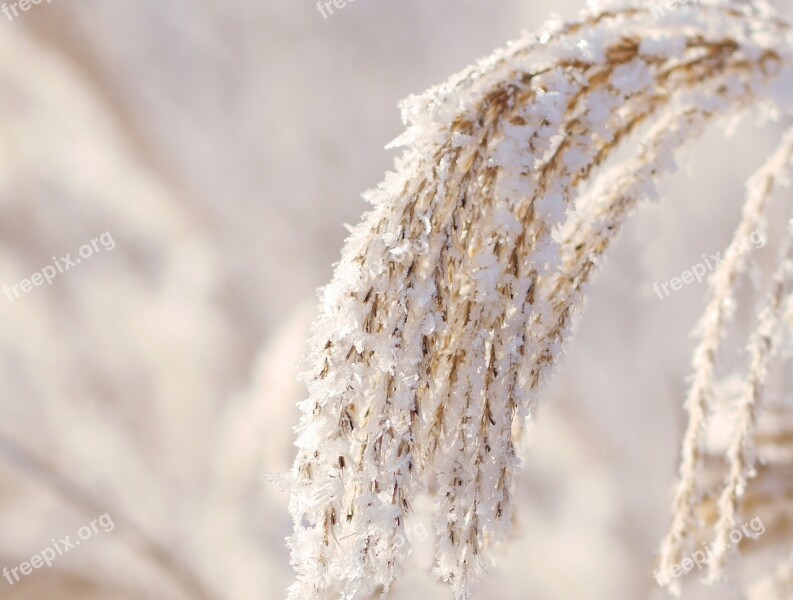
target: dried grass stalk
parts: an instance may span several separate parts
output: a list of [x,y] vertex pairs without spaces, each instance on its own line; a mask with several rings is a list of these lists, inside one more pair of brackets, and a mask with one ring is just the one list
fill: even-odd
[[[673,151],[699,133],[707,122],[773,96],[774,86],[790,77],[791,35],[787,24],[752,6],[681,6],[675,18],[657,20],[644,7],[624,6],[587,14],[575,23],[550,25],[540,36],[521,39],[434,89],[404,102],[401,109],[409,128],[396,144],[408,146],[396,169],[367,197],[374,207],[352,231],[330,284],[320,292],[320,314],[314,325],[303,376],[310,392],[302,407],[290,505],[295,531],[289,542],[298,579],[290,591],[291,600],[324,598],[330,572],[342,581],[342,598],[362,598],[379,589],[386,593],[409,549],[403,544],[405,521],[416,493],[430,487],[437,499],[437,574],[451,584],[456,599],[470,596],[470,583],[511,529],[513,478],[517,464],[512,427],[532,412],[543,383],[556,365],[591,276],[630,210],[640,198],[654,195],[654,180],[671,166]],[[647,140],[632,159],[603,172],[609,157],[640,132]]]
[[[683,442],[680,475],[673,503],[673,521],[669,532],[662,546],[660,571],[668,573],[691,550],[691,532],[697,528],[694,517],[694,508],[704,495],[699,485],[707,414],[712,407],[716,360],[727,325],[735,310],[735,293],[741,274],[745,271],[749,256],[746,252],[728,252],[709,282],[709,301],[697,328],[700,339],[693,358],[694,375],[686,401],[688,423]],[[777,150],[748,183],[749,192],[744,206],[742,218],[733,237],[732,245],[736,247],[753,232],[758,231],[767,236],[765,218],[766,209],[778,180],[784,181],[793,165],[793,129],[785,135]],[[721,563],[724,555],[719,554],[719,560],[711,563],[712,568]],[[725,529],[728,536],[734,523]],[[679,584],[674,586],[673,591],[679,592]],[[733,521],[734,516],[724,522]]]
[[711,580],[718,580],[721,576],[726,559],[730,533],[736,526],[739,501],[745,492],[748,478],[754,476],[755,458],[753,444],[755,434],[756,414],[766,380],[771,360],[775,353],[780,335],[783,309],[793,290],[793,219],[792,218],[784,238],[778,266],[766,298],[759,312],[758,324],[748,343],[749,366],[743,392],[739,398],[736,431],[726,454],[729,470],[726,482],[718,502],[719,519],[716,525],[716,535],[715,550],[709,564]]

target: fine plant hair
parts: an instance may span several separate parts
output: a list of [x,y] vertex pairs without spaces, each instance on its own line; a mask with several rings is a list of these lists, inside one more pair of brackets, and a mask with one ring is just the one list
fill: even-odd
[[[517,431],[536,408],[540,391],[557,366],[592,277],[638,200],[656,197],[655,181],[675,168],[673,154],[718,119],[739,116],[754,107],[767,117],[780,117],[790,102],[793,38],[789,25],[761,4],[689,4],[656,19],[645,5],[623,4],[593,8],[571,23],[551,22],[538,36],[525,36],[422,95],[410,97],[400,105],[408,130],[393,143],[407,148],[385,181],[365,196],[373,207],[352,230],[330,283],[320,291],[320,309],[301,374],[308,388],[297,437],[298,454],[290,476],[293,534],[288,541],[297,578],[288,595],[291,600],[329,597],[329,573],[341,581],[343,599],[367,598],[373,592],[387,593],[410,548],[401,542],[416,495],[427,490],[436,500],[436,575],[450,584],[456,599],[469,598],[472,582],[492,561],[494,548],[512,529]],[[714,360],[730,316],[735,285],[749,258],[740,253],[724,262],[711,280],[711,298],[702,321],[693,382],[686,405],[689,414],[671,530],[663,545],[661,567],[667,569],[685,555],[700,493],[697,472],[714,376]],[[739,499],[752,467],[751,439],[768,363],[774,354],[774,334],[791,294],[790,253],[782,254],[748,347],[750,363],[737,421],[715,532],[719,540],[738,522]],[[752,181],[736,240],[763,225],[768,198],[791,164],[793,133],[787,133],[779,150]],[[635,147],[627,160],[614,160],[618,148]],[[724,553],[711,566],[713,578],[720,577]]]

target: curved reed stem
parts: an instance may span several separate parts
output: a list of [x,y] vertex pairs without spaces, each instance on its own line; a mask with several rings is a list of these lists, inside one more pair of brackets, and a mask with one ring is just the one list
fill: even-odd
[[[331,283],[320,294],[321,304],[304,370],[310,396],[303,402],[290,504],[295,531],[289,542],[298,579],[290,591],[290,600],[323,598],[330,571],[342,582],[342,598],[362,598],[378,588],[387,592],[409,550],[404,541],[405,524],[415,493],[431,485],[438,502],[436,573],[451,584],[456,598],[468,598],[473,579],[511,528],[513,476],[517,466],[512,426],[532,412],[547,374],[556,366],[592,272],[636,200],[649,193],[673,151],[698,133],[707,121],[745,107],[764,95],[791,62],[789,27],[749,6],[686,6],[686,26],[653,18],[646,9],[631,6],[585,15],[579,22],[550,28],[543,35],[519,41],[423,95],[410,98],[401,107],[409,128],[399,141],[409,147],[396,168],[368,198],[373,207],[347,241]],[[636,157],[604,176],[600,171],[615,151],[646,126],[650,139]],[[579,201],[586,185],[597,191]]]
[[[668,573],[685,556],[690,532],[695,526],[693,509],[701,495],[697,476],[699,469],[708,408],[712,401],[716,359],[724,334],[724,330],[734,311],[737,281],[746,267],[748,256],[746,252],[728,252],[725,259],[716,270],[710,282],[710,299],[697,328],[701,337],[695,352],[693,361],[695,374],[686,401],[689,419],[683,442],[679,479],[673,503],[673,521],[669,532],[662,546],[660,571]],[[732,246],[736,248],[755,231],[765,232],[765,212],[777,180],[793,167],[793,129],[785,135],[779,147],[768,161],[750,180],[748,185],[749,193],[743,209],[742,219],[733,237]],[[679,591],[678,585],[672,591]]]

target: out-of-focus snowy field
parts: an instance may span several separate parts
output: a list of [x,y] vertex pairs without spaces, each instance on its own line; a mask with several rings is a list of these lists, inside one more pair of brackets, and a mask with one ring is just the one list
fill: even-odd
[[[0,16],[0,284],[14,285],[108,231],[116,244],[12,301],[0,295],[0,568],[18,566],[68,534],[82,543],[12,585],[0,577],[0,599],[282,599],[292,577],[283,541],[290,531],[285,495],[265,475],[288,470],[293,455],[291,430],[302,391],[293,378],[314,307],[314,289],[328,280],[346,231],[366,208],[359,194],[379,181],[395,155],[382,147],[401,132],[397,100],[440,81],[527,29],[537,29],[552,12],[572,17],[581,6],[577,1],[457,0],[357,0],[324,19],[312,0],[54,2],[35,5],[12,22]],[[661,301],[652,289],[726,246],[739,216],[744,180],[772,149],[777,129],[748,121],[728,140],[717,130],[686,152],[660,203],[644,205],[625,232],[596,284],[571,351],[545,397],[520,479],[516,539],[473,598],[515,600],[662,598],[652,577],[657,546],[666,529],[683,420],[682,403],[692,344],[689,333],[703,307],[705,285],[694,283]],[[452,597],[432,576],[430,507],[419,505],[413,529],[416,554],[392,595],[393,599]],[[686,580],[685,599],[738,598],[737,587],[700,587],[696,575]],[[77,532],[106,512],[115,527],[82,540]]]

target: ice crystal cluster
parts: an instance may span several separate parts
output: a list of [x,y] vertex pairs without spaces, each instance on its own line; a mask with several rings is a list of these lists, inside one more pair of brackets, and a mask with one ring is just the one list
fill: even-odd
[[[674,169],[674,150],[697,136],[709,123],[759,107],[764,115],[779,118],[792,103],[793,35],[788,25],[763,5],[689,4],[656,18],[644,4],[595,5],[575,23],[552,22],[537,36],[526,35],[435,88],[401,104],[407,131],[394,144],[407,148],[393,171],[367,197],[373,207],[349,236],[330,284],[323,288],[303,372],[308,391],[298,432],[298,454],[290,478],[294,532],[289,541],[297,579],[290,591],[290,600],[312,600],[331,596],[330,581],[341,582],[341,598],[358,599],[389,590],[408,551],[404,527],[418,492],[436,498],[436,572],[458,599],[470,597],[471,581],[491,562],[494,546],[509,535],[512,525],[517,434],[534,409],[543,386],[557,365],[594,271],[638,200],[655,197],[655,180]],[[713,365],[733,304],[732,293],[749,257],[740,254],[722,264],[713,277],[687,407],[690,414],[671,531],[663,547],[662,566],[675,565],[686,552],[698,500],[703,438],[715,378]],[[791,301],[791,254],[781,255],[749,348],[750,363],[736,418],[739,425],[726,453],[727,468],[714,531],[718,539],[734,527],[752,464],[751,444],[757,407],[779,323]],[[791,166],[793,135],[787,134],[780,149],[752,181],[737,239],[764,225],[763,212],[772,191]],[[712,563],[714,577],[719,575],[724,555]],[[614,160],[621,147],[632,151]]]

